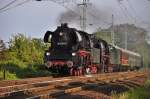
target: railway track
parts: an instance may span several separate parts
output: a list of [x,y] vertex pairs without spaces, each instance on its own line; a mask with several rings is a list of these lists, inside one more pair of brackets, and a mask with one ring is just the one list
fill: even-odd
[[[148,73],[147,72],[143,72],[135,71],[133,72],[122,72],[112,73],[102,74],[90,75],[75,77],[54,78],[49,77],[35,78],[19,80],[9,81],[1,81],[0,84],[0,98],[15,99],[44,99],[55,98],[59,97],[61,99],[74,96],[75,98],[72,99],[78,98],[77,95],[73,95],[76,93],[80,93],[82,94],[87,93],[91,94],[97,88],[101,89],[102,93],[105,93],[111,91],[107,87],[116,85],[117,86],[124,86],[124,90],[130,89],[139,86],[143,85],[142,84],[139,80],[139,83],[138,80],[139,78],[144,79],[146,79]],[[110,97],[103,95],[107,98],[105,99],[110,98]],[[98,96],[101,95],[97,93],[97,97]],[[123,84],[125,83],[126,85]]]

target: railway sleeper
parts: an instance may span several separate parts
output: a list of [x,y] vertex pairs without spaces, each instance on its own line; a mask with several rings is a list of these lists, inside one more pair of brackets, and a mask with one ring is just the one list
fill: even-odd
[[[109,77],[103,76],[104,77],[100,77],[98,76],[93,78],[88,78],[87,80],[87,77],[85,81],[84,77],[82,80],[84,80],[84,82],[89,80],[90,79],[92,80],[92,82],[99,80],[100,82],[102,81],[104,82],[105,80],[105,83],[115,82],[122,78],[124,78],[121,80],[128,79],[136,77],[139,77],[145,74],[140,73],[142,74],[138,73],[140,74],[132,73],[124,74],[124,75],[120,73],[119,77],[116,75],[117,76],[109,75]],[[50,96],[54,97],[52,96],[57,96],[57,94],[63,94],[70,93],[82,90],[84,89],[84,90],[89,88],[91,87],[92,89],[91,85],[92,86],[94,85],[86,84],[84,85],[80,84],[82,85],[78,86],[75,87],[62,90],[58,90],[48,94],[45,95],[48,95],[50,98]],[[47,87],[48,84],[46,84],[42,82],[40,84],[38,84],[42,86],[41,88],[42,89],[38,89],[38,85],[34,85],[36,86],[33,86],[37,88],[31,88],[30,86],[30,89],[19,90],[18,93],[14,91],[12,92],[8,92],[4,94],[2,94],[0,95],[7,96],[16,95],[22,93],[24,93],[32,95],[34,92],[34,90],[36,90],[35,93],[38,92],[43,91],[41,90],[46,90],[42,87]],[[55,87],[59,84],[60,85],[63,81],[61,83],[61,80],[58,84],[58,81],[56,85],[54,85]],[[66,80],[66,83],[73,81],[71,80]],[[49,83],[53,84],[55,83],[50,82]],[[130,76],[129,75],[131,76],[127,78],[126,76]],[[43,95],[39,95],[40,97]],[[53,86],[52,90],[54,88]],[[81,79],[80,80],[82,83]],[[50,89],[51,91],[51,88]],[[40,88],[40,86],[39,87]]]

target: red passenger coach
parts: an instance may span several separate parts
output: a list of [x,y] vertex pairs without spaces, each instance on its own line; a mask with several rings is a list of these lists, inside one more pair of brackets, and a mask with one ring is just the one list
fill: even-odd
[[142,66],[141,62],[142,64],[142,59],[140,54],[124,49],[114,45],[109,45],[111,46],[110,49],[110,66],[112,66],[114,72],[115,71],[120,71],[133,70],[138,69]]
[[120,60],[122,65],[127,65],[125,66],[129,65],[129,54],[125,52],[122,50],[120,50]]

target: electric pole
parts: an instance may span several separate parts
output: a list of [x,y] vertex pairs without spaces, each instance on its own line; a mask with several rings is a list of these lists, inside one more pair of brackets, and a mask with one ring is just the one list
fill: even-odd
[[87,30],[86,29],[86,27],[87,23],[86,25],[87,17],[87,8],[90,3],[89,4],[89,0],[83,0],[81,4],[78,4],[78,6],[81,6],[82,10],[82,14],[80,16],[80,26],[83,31]]
[[127,49],[128,45],[128,26],[129,25],[125,24],[125,49]]
[[125,33],[125,49],[127,49],[127,42],[128,44],[127,37],[127,30]]
[[111,33],[111,37],[112,45],[115,45],[115,41],[114,28],[114,15],[112,13],[112,24]]

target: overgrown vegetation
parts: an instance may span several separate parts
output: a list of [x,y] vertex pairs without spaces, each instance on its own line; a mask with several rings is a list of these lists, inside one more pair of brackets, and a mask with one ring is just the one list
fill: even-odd
[[144,86],[131,90],[122,94],[116,95],[118,94],[113,95],[113,98],[116,99],[150,99],[150,80],[148,80],[145,84]]
[[3,47],[1,47],[0,56],[0,77],[3,77],[3,73],[5,70],[6,75],[6,79],[15,79],[31,77],[43,76],[50,75],[50,72],[47,71],[43,65],[43,57],[45,49],[47,49],[47,47],[43,42],[41,39],[33,39],[29,38],[22,34],[18,34],[14,36],[13,36],[9,43],[9,49],[6,49],[3,42],[0,43],[0,45],[3,45]]

